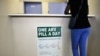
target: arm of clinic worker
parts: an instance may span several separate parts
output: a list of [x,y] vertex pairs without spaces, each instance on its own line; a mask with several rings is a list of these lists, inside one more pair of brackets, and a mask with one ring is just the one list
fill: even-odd
[[64,14],[71,14],[69,13],[70,7],[70,5],[69,2],[65,9]]

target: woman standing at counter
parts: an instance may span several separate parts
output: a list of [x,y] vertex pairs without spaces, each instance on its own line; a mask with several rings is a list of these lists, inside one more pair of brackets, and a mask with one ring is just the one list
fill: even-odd
[[[71,38],[72,46],[73,56],[82,56],[86,56],[86,42],[89,35],[90,29],[90,24],[88,20],[88,11],[89,13],[88,9],[89,11],[88,6],[88,1],[86,0],[69,0],[68,5],[66,7],[64,14],[68,14],[69,10],[71,11],[71,17],[76,17],[76,16],[78,12],[78,16],[74,25],[74,27],[70,28],[71,30]],[[78,53],[78,45],[80,49],[80,55]]]

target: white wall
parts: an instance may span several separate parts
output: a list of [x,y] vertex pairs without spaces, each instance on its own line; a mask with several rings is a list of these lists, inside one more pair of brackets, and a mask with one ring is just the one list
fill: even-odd
[[[96,25],[95,28],[96,28],[95,32],[95,36],[94,33],[92,36],[91,34],[91,39],[89,39],[88,53],[88,56],[100,56],[100,42],[99,44],[100,40],[100,36],[99,38],[100,34],[100,30],[99,32],[100,26],[100,10],[99,12],[100,8],[100,2],[99,4],[100,0],[91,0],[91,6],[90,4],[91,8],[90,10],[92,11],[89,13],[95,14],[96,18],[96,22],[95,20]],[[93,7],[92,8],[92,6],[93,6]]]
[[99,5],[100,7],[100,2],[99,4],[100,0],[98,0],[97,3],[96,3],[94,8],[96,8],[96,11],[94,13],[96,16],[96,29],[95,34],[96,32],[95,38],[94,35],[91,35],[91,38],[89,42],[90,43],[88,49],[88,56],[100,56],[100,48],[99,50],[100,46],[100,42],[99,44],[100,40],[100,30],[99,32],[100,26],[100,10],[99,12],[100,8]]
[[18,8],[17,3],[18,5],[18,0],[0,0],[0,56],[14,56],[13,53],[14,55],[13,51],[14,47],[13,49],[13,41],[11,29],[10,23],[8,19],[8,14],[11,13],[17,13],[18,12]]

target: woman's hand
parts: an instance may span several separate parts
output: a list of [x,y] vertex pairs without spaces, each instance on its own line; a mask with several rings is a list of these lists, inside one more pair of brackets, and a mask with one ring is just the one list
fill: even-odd
[[70,4],[68,4],[65,9],[64,14],[71,14],[69,12],[70,8]]

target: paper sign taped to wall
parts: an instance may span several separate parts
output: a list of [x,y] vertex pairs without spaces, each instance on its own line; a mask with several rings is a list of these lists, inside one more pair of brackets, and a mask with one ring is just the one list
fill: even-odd
[[37,30],[38,37],[61,37],[61,27],[38,27]]

